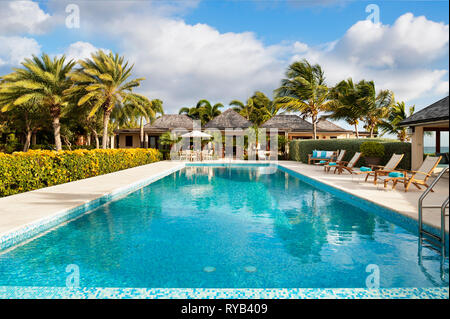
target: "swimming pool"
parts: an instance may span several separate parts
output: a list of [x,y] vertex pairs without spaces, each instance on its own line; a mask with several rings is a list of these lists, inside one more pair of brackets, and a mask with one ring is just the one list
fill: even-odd
[[0,255],[0,286],[65,286],[68,275],[67,266],[79,268],[80,287],[209,288],[346,288],[365,287],[371,269],[378,269],[380,287],[448,287],[448,259],[444,261],[444,269],[442,273],[439,254],[426,248],[422,252],[425,258],[419,264],[417,236],[407,226],[394,223],[374,212],[372,206],[365,207],[296,177],[283,170],[265,166],[230,166],[218,167],[203,166],[185,168],[130,194],[99,207],[28,242]]

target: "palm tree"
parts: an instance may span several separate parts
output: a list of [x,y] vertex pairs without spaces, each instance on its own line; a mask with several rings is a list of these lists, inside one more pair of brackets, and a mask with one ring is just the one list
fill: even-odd
[[129,103],[135,107],[142,108],[151,103],[145,96],[138,94],[132,92],[133,88],[138,87],[144,78],[129,80],[133,66],[129,66],[127,62],[124,61],[124,57],[111,53],[107,54],[100,50],[90,56],[92,58],[79,61],[80,68],[71,73],[70,77],[73,82],[73,86],[65,92],[69,94],[81,96],[78,101],[78,106],[82,106],[86,103],[91,103],[91,110],[88,117],[92,117],[100,108],[103,112],[103,129],[102,148],[106,150],[108,141],[108,127],[112,110],[117,106]]
[[263,92],[257,91],[247,100],[246,104],[238,100],[232,100],[229,104],[233,106],[233,110],[239,113],[243,116],[248,120],[252,122],[258,126],[263,123],[277,114],[281,106],[274,101],[270,100]]
[[275,102],[282,108],[288,111],[300,112],[305,117],[311,117],[313,128],[313,138],[317,139],[317,123],[319,119],[319,113],[328,110],[328,105],[331,101],[328,101],[329,90],[325,83],[325,76],[319,64],[312,65],[305,59],[299,62],[295,62],[290,65],[286,73],[286,78],[282,80],[280,88],[274,91],[276,98]]
[[387,116],[390,108],[394,102],[394,96],[392,91],[388,90],[382,90],[377,94],[375,89],[375,85],[373,81],[367,81],[363,80],[358,83],[360,94],[358,102],[364,113],[363,119],[364,119],[366,129],[368,129],[370,133],[370,137],[373,138],[374,137],[374,133],[378,126]]
[[389,108],[387,119],[383,120],[379,125],[381,129],[382,135],[387,134],[395,134],[400,141],[404,142],[408,140],[407,129],[406,127],[400,127],[399,124],[402,121],[413,114],[416,106],[409,106],[409,112],[406,111],[406,107],[404,102],[398,102]]
[[30,102],[38,105],[49,111],[52,121],[55,143],[55,147],[57,151],[62,150],[61,136],[60,132],[61,128],[60,119],[62,114],[69,103],[64,91],[69,88],[71,84],[68,77],[69,73],[76,63],[71,60],[66,62],[66,56],[51,58],[46,54],[42,54],[41,58],[34,56],[30,59],[26,59],[22,64],[23,68],[15,68],[14,72],[2,77],[2,84],[0,87],[0,106],[3,112],[25,105]]
[[356,137],[359,138],[358,124],[360,120],[362,120],[365,110],[358,105],[359,95],[358,85],[354,84],[353,80],[350,77],[348,80],[344,80],[338,83],[330,92],[330,102],[329,106],[331,114],[322,117],[337,120],[345,120],[349,125],[353,125],[355,129]]
[[143,107],[136,107],[136,109],[139,115],[140,119],[139,118],[140,128],[140,139],[141,147],[144,147],[144,125],[143,121],[145,117],[146,123],[150,123],[155,119],[157,114],[159,113],[159,114],[163,115],[164,113],[162,105],[163,104],[162,100],[157,99],[153,99],[149,104],[144,104]]
[[213,105],[207,100],[206,99],[202,99],[197,103],[196,107],[199,111],[198,110],[199,113],[202,125],[205,124],[211,120],[215,117],[221,114],[220,108],[224,107],[222,103],[217,103]]
[[228,104],[231,106],[233,106],[232,109],[237,112],[248,120],[250,120],[251,113],[253,112],[253,101],[250,97],[245,104],[242,102],[238,100],[233,100]]
[[200,112],[199,108],[195,107],[190,107],[192,108],[187,107],[183,107],[179,110],[179,114],[184,114],[190,117],[195,120],[199,120],[200,118]]
[[203,125],[215,117],[221,114],[219,108],[223,107],[223,103],[217,103],[213,105],[206,99],[201,99],[203,100],[199,100],[196,106],[190,108],[188,107],[183,107],[179,110],[179,114],[185,114],[195,120],[200,120]]

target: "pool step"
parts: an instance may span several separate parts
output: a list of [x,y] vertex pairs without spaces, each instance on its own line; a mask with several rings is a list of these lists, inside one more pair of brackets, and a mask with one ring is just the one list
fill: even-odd
[[[442,205],[434,205],[424,206],[423,201],[428,194],[432,191],[432,189],[442,177],[449,169],[449,166],[444,168],[420,197],[418,201],[418,210],[419,228],[419,232],[420,242],[422,243],[423,239],[425,239],[424,235],[428,237],[427,239],[431,239],[433,240],[428,242],[434,242],[440,246],[440,252],[443,257],[445,257],[446,249],[445,220],[446,214],[446,210],[449,205],[449,196],[443,201]],[[441,210],[441,229],[440,236],[431,233],[423,229],[423,208],[437,208]]]

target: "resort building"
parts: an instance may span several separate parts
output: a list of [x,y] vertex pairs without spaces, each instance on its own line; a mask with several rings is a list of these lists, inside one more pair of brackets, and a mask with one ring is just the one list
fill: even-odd
[[409,132],[411,136],[411,152],[412,156],[411,163],[412,169],[418,169],[422,164],[424,157],[424,132],[435,132],[435,153],[443,155],[443,160],[441,160],[441,164],[448,163],[448,154],[441,154],[441,132],[449,132],[449,96],[448,96],[434,103],[415,113],[411,116],[400,122],[401,126],[409,128]]
[[[121,129],[116,131],[116,147],[123,148],[132,148],[141,147],[160,148],[159,138],[163,133],[177,129],[192,131],[194,122],[191,118],[186,115],[174,114],[166,114],[158,118],[152,123],[146,124],[143,129],[144,142],[141,146],[141,132],[140,128]],[[311,123],[303,119],[297,115],[276,115],[259,127],[268,129],[278,129],[278,134],[286,136],[289,140],[298,139],[313,139],[312,131],[313,127]],[[254,125],[253,123],[232,109],[228,109],[204,125],[201,130],[217,129],[221,131],[224,137],[226,129],[246,129]],[[327,120],[321,119],[317,126],[317,135],[319,139],[356,138],[355,132],[351,130],[347,130]],[[360,132],[359,137],[368,137],[368,132]],[[238,135],[240,132],[234,132],[233,135]]]
[[[280,135],[285,135],[289,139],[312,139],[313,137],[312,130],[313,132],[313,125],[299,116],[297,115],[276,115],[264,123],[261,127],[267,129],[274,128],[278,129]],[[327,120],[320,120],[317,126],[317,135],[318,139],[326,139],[349,138],[353,137],[353,131],[346,130]]]
[[[179,129],[190,131],[193,131],[193,120],[186,115],[174,114],[166,114],[156,119],[155,119],[153,123],[149,123],[145,125],[143,130],[144,138],[144,143],[143,147],[148,148],[160,148],[159,138],[163,133]],[[140,136],[141,133],[139,128],[132,128],[130,129],[122,129],[116,131],[119,148],[134,148],[141,147]]]
[[244,117],[232,109],[228,109],[204,125],[204,129],[216,129],[221,130],[224,134],[225,129],[235,129],[239,128],[246,129],[252,126],[254,124],[248,120]]

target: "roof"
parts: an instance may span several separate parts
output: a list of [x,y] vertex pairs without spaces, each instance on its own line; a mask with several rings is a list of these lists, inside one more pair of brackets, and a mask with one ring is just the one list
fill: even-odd
[[293,131],[312,131],[313,128],[311,123],[308,122],[297,115],[275,115],[261,126],[263,128],[268,128],[287,129]]
[[402,126],[406,126],[413,125],[422,124],[433,122],[449,120],[449,96],[448,96],[434,103],[415,113],[399,123]]
[[318,123],[317,124],[317,131],[324,132],[347,132],[349,131],[345,129],[325,119],[320,119]]
[[204,125],[204,128],[215,128],[219,129],[232,128],[247,128],[252,126],[253,124],[238,113],[232,109],[228,109]]
[[[297,115],[276,115],[264,123],[261,127],[264,128],[272,128],[285,129],[291,131],[295,131],[299,132],[304,131],[310,132],[313,128],[312,124]],[[317,125],[317,132],[346,132],[348,131],[325,119],[320,119]]]
[[150,129],[161,129],[170,130],[180,128],[191,130],[193,129],[193,122],[192,118],[188,117],[187,115],[181,114],[165,114],[158,118],[152,123],[147,124],[143,127],[147,130]]

